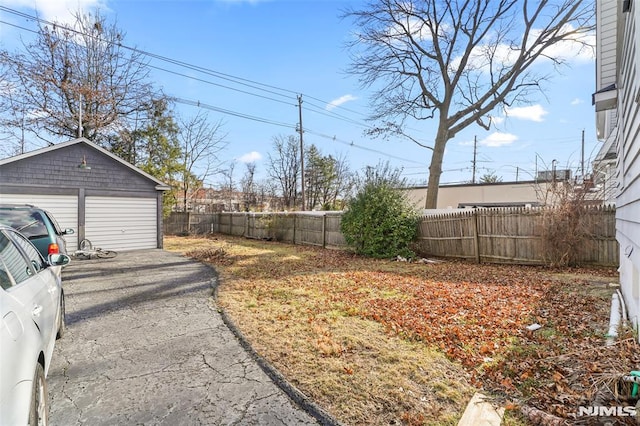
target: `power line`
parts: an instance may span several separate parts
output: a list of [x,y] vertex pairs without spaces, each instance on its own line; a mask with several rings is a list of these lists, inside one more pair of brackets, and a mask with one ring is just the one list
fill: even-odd
[[151,65],[147,64],[148,67],[176,75],[184,77],[189,79],[207,84],[219,87],[232,90],[240,93],[244,93],[249,95],[258,97],[291,106],[295,106],[294,104],[282,100],[269,97],[234,88],[209,81],[174,71],[169,70],[164,68]]
[[[277,96],[283,97],[291,101],[290,105],[294,105],[295,97],[300,92],[267,84],[221,72],[190,63],[118,43],[119,47],[141,55],[199,72],[210,76],[228,81]],[[144,64],[151,68],[181,76],[193,80],[220,87],[237,92],[259,97],[272,101],[290,104],[285,101],[212,82],[192,76],[149,64]],[[92,35],[83,33],[76,29],[54,23],[38,17],[27,14],[5,6],[0,6],[0,10],[22,17],[28,20],[49,25],[55,28],[59,27],[76,34],[90,36],[104,42],[110,42]],[[362,127],[370,130],[370,125],[333,112],[326,112],[326,108],[313,104],[309,104],[319,109],[314,111],[315,113]],[[37,34],[37,31],[4,21],[0,21],[5,24],[19,29]],[[304,94],[304,96],[329,106],[330,102]],[[339,105],[333,107],[359,115],[363,114]]]
[[[294,94],[295,92],[290,90],[223,73],[171,58],[121,44],[117,45],[122,48],[155,59],[179,66],[211,76],[275,95],[284,97],[286,96],[273,90]],[[197,101],[190,100],[179,97],[169,96],[171,100],[175,102],[198,107],[249,120],[292,129],[296,127],[285,123],[227,109]],[[144,64],[151,68],[196,81],[281,103],[293,106],[293,104],[283,100],[231,87],[154,65]],[[413,160],[407,159],[353,143],[340,140],[335,136],[331,136],[306,130],[310,133],[352,147],[410,163],[424,164]],[[79,35],[87,35],[75,29],[59,25],[43,19],[20,12],[0,5],[0,10],[20,16],[30,20],[56,27],[60,27]],[[334,112],[328,112],[320,106],[310,103],[316,110],[310,108],[311,112],[340,120],[366,128],[371,128],[366,124],[343,116]],[[0,22],[22,30],[37,34],[37,31],[4,21]],[[310,98],[325,104],[330,103],[310,96]],[[343,109],[348,110],[340,106],[335,106]],[[356,111],[347,110],[357,114]],[[109,41],[98,39],[105,42]]]
[[[118,46],[136,53],[152,58],[158,59],[172,64],[181,66],[185,68],[193,70],[219,78],[237,83],[249,87],[279,96],[285,96],[280,93],[264,89],[247,84],[238,82],[232,79],[218,76],[215,71],[207,70],[198,66],[189,64],[158,55],[135,48],[120,44]],[[197,77],[171,70],[148,63],[143,63],[150,68],[176,75],[192,80],[216,86],[238,92],[267,99],[273,101],[293,105],[293,98],[290,96],[291,104],[285,101],[235,88],[199,78]],[[32,33],[37,34],[39,32],[22,26],[1,20],[0,23],[8,25]],[[77,34],[85,34],[80,31],[69,29]],[[52,25],[56,25],[44,20],[38,19],[40,21]],[[8,9],[0,5],[0,10]],[[98,41],[107,41],[101,39]],[[68,29],[66,26],[62,28]],[[239,76],[235,78],[241,79]],[[142,63],[141,61],[136,62]]]
[[355,147],[362,150],[383,155],[387,157],[399,160],[406,162],[418,164],[424,164],[414,160],[404,158],[390,154],[374,149],[370,148],[350,142],[345,141],[340,139],[335,136],[330,136],[325,134],[319,133],[306,129],[305,132],[324,138],[329,139],[335,142],[346,145],[351,147]]
[[279,122],[272,120],[238,112],[207,104],[197,101],[189,100],[181,98],[169,96],[169,99],[175,102],[179,103],[198,107],[214,111],[233,116],[267,124],[294,129],[295,129],[295,126],[287,123]]

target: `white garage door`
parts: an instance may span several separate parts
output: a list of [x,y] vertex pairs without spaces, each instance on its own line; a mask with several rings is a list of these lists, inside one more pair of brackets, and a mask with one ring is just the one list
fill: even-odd
[[12,194],[0,194],[0,203],[21,204],[31,204],[48,211],[53,215],[62,229],[71,228],[76,233],[65,236],[67,247],[67,252],[72,253],[76,250],[77,246],[78,218],[77,213],[78,213],[77,196],[49,195],[34,195]]
[[85,237],[90,240],[94,247],[98,247],[108,250],[122,251],[153,248],[157,248],[157,221],[156,217],[157,205],[157,200],[152,198],[102,197],[88,196],[85,201]]

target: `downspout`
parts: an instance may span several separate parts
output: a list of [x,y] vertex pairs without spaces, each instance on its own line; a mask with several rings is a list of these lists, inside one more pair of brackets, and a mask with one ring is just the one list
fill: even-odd
[[626,305],[624,301],[624,298],[620,290],[621,289],[616,289],[620,303],[621,308],[622,322],[623,326],[627,326],[627,312]]
[[619,292],[615,292],[612,294],[611,305],[610,318],[609,329],[607,335],[606,346],[612,345],[618,336],[618,330],[620,325],[621,313],[621,301],[619,297]]

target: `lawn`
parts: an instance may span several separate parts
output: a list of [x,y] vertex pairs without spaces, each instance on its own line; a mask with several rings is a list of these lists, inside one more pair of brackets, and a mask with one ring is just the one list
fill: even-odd
[[[482,388],[508,409],[506,424],[527,424],[519,409],[533,407],[568,420],[579,406],[607,396],[603,389],[610,388],[617,376],[640,366],[637,345],[625,334],[614,346],[604,347],[604,335],[608,327],[610,283],[618,281],[615,269],[552,270],[538,267],[482,265],[446,260],[438,263],[414,263],[367,259],[342,251],[217,235],[208,238],[166,237],[164,247],[212,264],[222,276],[217,305],[226,311],[257,352],[265,358],[294,385],[340,421],[352,425],[378,424],[455,425],[474,392]],[[529,332],[526,326],[536,323],[543,327]]]

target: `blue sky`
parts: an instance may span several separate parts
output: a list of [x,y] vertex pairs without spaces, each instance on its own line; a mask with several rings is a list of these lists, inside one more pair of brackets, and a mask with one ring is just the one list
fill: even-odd
[[[221,154],[222,161],[236,161],[235,173],[238,180],[245,170],[243,162],[255,161],[259,176],[264,176],[268,154],[274,137],[294,135],[298,118],[297,95],[302,94],[304,143],[316,145],[324,155],[346,156],[353,171],[384,161],[403,168],[405,177],[414,183],[426,183],[431,152],[405,140],[376,140],[363,135],[370,109],[370,91],[362,89],[356,77],[348,75],[349,57],[345,45],[354,29],[352,21],[340,18],[343,8],[362,4],[359,0],[75,0],[0,0],[0,5],[31,14],[37,12],[43,19],[68,21],[72,9],[97,7],[126,34],[124,44],[159,55],[209,69],[219,74],[207,75],[156,60],[150,64],[172,72],[153,69],[152,78],[168,95],[211,106],[226,112],[207,110],[211,121],[222,120],[228,146]],[[557,160],[558,168],[578,169],[581,158],[581,134],[584,129],[586,159],[593,158],[601,145],[595,138],[595,113],[590,101],[595,85],[595,66],[593,58],[584,55],[570,59],[571,67],[562,69],[547,86],[545,94],[532,98],[529,106],[511,109],[505,118],[501,112],[497,125],[489,131],[473,126],[462,132],[447,144],[441,183],[459,183],[472,179],[473,139],[477,136],[477,177],[492,170],[505,181],[532,179],[536,169],[550,168],[553,159]],[[31,34],[0,22],[0,46],[6,48],[18,47],[20,38],[28,38]],[[427,143],[434,138],[435,122],[423,121],[411,124],[412,135]],[[10,13],[0,11],[0,20],[35,29],[35,24]],[[177,103],[176,110],[185,117],[198,113],[197,107]],[[215,185],[223,180],[213,176],[208,183]]]

